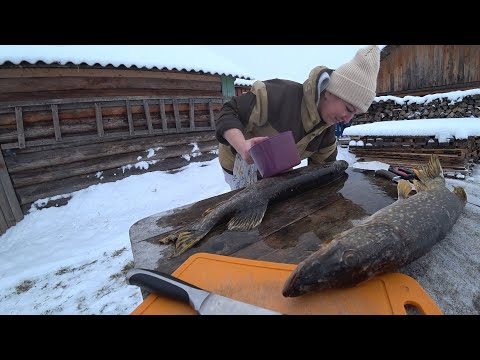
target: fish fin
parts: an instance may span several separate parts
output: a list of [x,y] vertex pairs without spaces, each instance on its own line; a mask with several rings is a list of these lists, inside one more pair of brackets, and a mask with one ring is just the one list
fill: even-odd
[[399,181],[397,186],[398,198],[400,199],[404,199],[408,198],[410,193],[412,189],[409,181],[403,180],[404,179],[400,180]]
[[413,170],[418,178],[424,186],[423,191],[431,187],[432,181],[437,179],[441,179],[443,184],[445,182],[444,177],[443,170],[439,159],[437,155],[432,154],[426,166],[422,166],[419,168],[414,168]]
[[227,199],[229,200],[225,200],[220,202],[213,208],[208,208],[202,213],[202,217],[206,217],[207,216],[216,208],[217,208],[222,205],[226,203],[231,199]]
[[459,197],[460,199],[461,200],[465,202],[467,201],[467,195],[463,187],[455,187],[454,185],[453,193]]
[[418,194],[418,192],[426,190],[427,188],[423,183],[415,179],[413,181],[415,188],[417,192]]
[[174,240],[175,242],[175,248],[173,253],[171,257],[176,257],[183,253],[201,240],[208,232],[203,231],[199,231],[191,229],[183,230],[169,236],[176,236]]
[[231,218],[228,224],[228,230],[236,230],[240,231],[253,229],[259,225],[262,221],[268,205],[268,203],[262,204],[255,207],[243,210],[238,214]]
[[213,212],[213,208],[208,208],[202,213],[202,217],[206,217],[209,213],[211,213],[212,210]]
[[173,255],[170,257],[175,257],[181,254],[200,241],[208,232],[203,231],[199,231],[188,227],[184,227],[177,230],[168,233],[157,241],[162,244],[174,243],[174,248]]

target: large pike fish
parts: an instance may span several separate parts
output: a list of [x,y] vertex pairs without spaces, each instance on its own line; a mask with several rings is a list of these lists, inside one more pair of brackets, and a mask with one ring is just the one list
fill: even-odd
[[208,211],[207,215],[198,221],[160,239],[161,243],[175,242],[175,247],[172,257],[180,255],[206,236],[209,231],[228,217],[232,217],[228,223],[228,230],[244,231],[253,229],[261,223],[269,204],[317,187],[340,177],[348,167],[348,163],[342,159],[325,165],[301,167],[279,175],[262,179],[244,188],[227,200],[221,203],[216,207]]
[[402,180],[398,183],[398,200],[373,214],[362,223],[337,235],[330,241],[321,245],[317,251],[309,256],[297,266],[286,281],[282,292],[285,297],[295,297],[309,292],[332,288],[341,288],[350,287],[379,274],[393,271],[409,263],[427,253],[432,246],[443,239],[456,222],[467,201],[467,195],[462,187],[455,187],[451,192],[446,186],[441,165],[437,156],[432,155],[427,165],[414,170],[420,181],[415,180],[414,183],[417,193],[409,197],[411,187],[409,182]]

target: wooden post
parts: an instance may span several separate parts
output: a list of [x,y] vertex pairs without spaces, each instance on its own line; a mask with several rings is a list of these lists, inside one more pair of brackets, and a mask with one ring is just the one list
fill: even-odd
[[16,123],[17,127],[17,131],[19,147],[21,149],[26,147],[25,142],[25,138],[23,122],[22,109],[21,107],[15,107]]
[[55,140],[57,141],[61,141],[62,139],[61,131],[59,122],[58,107],[56,104],[52,104],[51,107],[53,121],[55,134]]
[[208,103],[209,107],[210,118],[211,128],[212,130],[216,130],[215,123],[213,108],[212,100],[210,99]]
[[130,103],[128,99],[124,100],[126,101],[127,117],[129,126],[129,133],[130,135],[134,135],[134,128],[132,114],[131,107]]
[[153,126],[151,116],[148,105],[147,100],[144,99],[143,102],[144,111],[146,116],[148,131],[149,135],[153,133]]
[[98,136],[101,137],[105,136],[104,135],[104,131],[102,118],[101,105],[100,103],[95,103],[95,107],[96,119]]
[[165,106],[163,98],[162,100],[161,98],[159,102],[160,108],[160,114],[162,122],[162,131],[165,133],[169,132],[168,131],[166,117],[165,110]]
[[194,100],[195,99],[191,98],[189,100],[189,106],[190,114],[189,112],[190,118],[190,130],[193,131],[195,130],[194,113]]
[[175,119],[176,127],[177,132],[181,132],[181,125],[179,112],[177,100],[176,99],[172,99],[173,104],[174,114]]

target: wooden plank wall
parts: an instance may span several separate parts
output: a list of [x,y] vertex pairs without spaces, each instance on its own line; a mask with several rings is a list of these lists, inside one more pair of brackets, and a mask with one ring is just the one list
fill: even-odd
[[[16,207],[17,215],[26,214],[36,200],[80,190],[94,184],[117,180],[130,175],[154,170],[172,170],[186,165],[191,161],[203,161],[215,158],[218,145],[214,132],[215,128],[214,117],[226,100],[222,97],[143,97],[84,98],[27,102],[0,103],[0,142],[2,150],[3,174],[0,160],[0,176],[11,181],[12,192],[18,201]],[[0,194],[3,218],[0,217],[0,230],[12,225],[14,217],[4,209],[6,203]],[[7,195],[7,189],[2,180],[3,190]]]
[[0,92],[0,102],[11,101],[24,101],[87,97],[143,96],[222,96],[222,80],[220,75],[203,74],[184,71],[168,71],[141,69],[125,69],[98,67],[85,65],[75,65],[35,64],[23,63],[19,65],[5,64],[0,65],[0,88],[9,90]]
[[407,95],[414,95],[418,96],[427,94],[480,87],[480,45],[390,45],[381,60],[377,85],[377,96],[388,95],[402,96]]

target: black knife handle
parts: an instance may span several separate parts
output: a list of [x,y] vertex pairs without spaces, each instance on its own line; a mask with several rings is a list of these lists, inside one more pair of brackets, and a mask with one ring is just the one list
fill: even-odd
[[[201,289],[191,284],[174,277],[167,274],[152,270],[142,269],[132,269],[127,273],[127,283],[131,285],[136,285],[147,291],[163,295],[172,299],[181,301],[189,304],[190,300],[189,294],[185,290],[158,277],[153,276],[154,273],[161,277],[169,278],[177,282],[196,289]],[[137,272],[137,270],[145,271],[146,273]],[[152,275],[147,274],[149,273],[153,273]]]
[[392,172],[382,169],[375,171],[375,176],[380,176],[393,181],[400,179],[401,177]]

